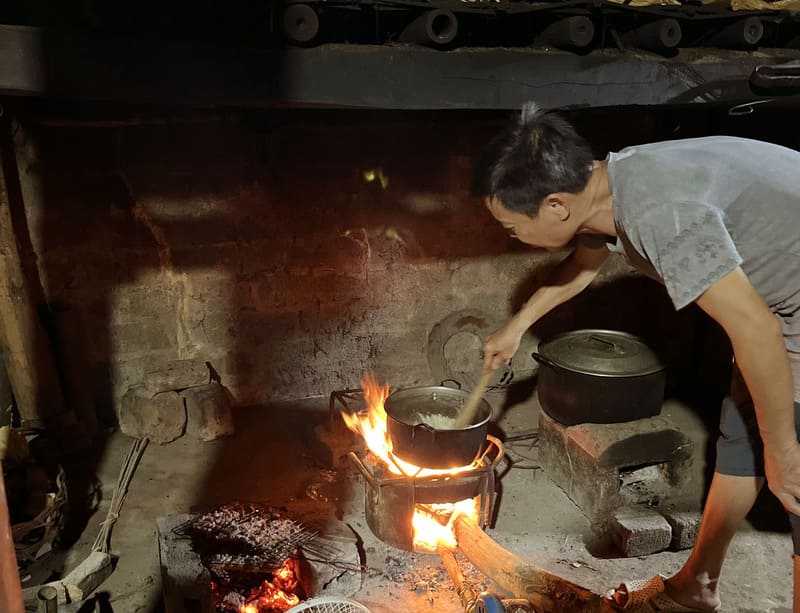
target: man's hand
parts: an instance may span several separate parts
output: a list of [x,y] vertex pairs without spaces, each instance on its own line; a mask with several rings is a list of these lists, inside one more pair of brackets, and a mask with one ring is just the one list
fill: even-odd
[[504,327],[491,334],[485,339],[484,346],[484,363],[483,368],[484,372],[492,372],[504,364],[508,364],[519,348],[522,336],[527,328],[519,324],[513,317]]
[[765,449],[765,469],[767,481],[770,489],[788,511],[800,517],[800,504],[797,500],[800,496],[800,443],[795,443],[792,447],[777,453]]

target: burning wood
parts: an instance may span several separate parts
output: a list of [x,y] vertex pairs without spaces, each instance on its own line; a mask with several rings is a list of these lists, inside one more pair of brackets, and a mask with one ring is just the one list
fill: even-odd
[[218,610],[235,613],[281,613],[300,603],[306,596],[300,581],[299,561],[290,558],[276,571],[271,576],[250,589],[247,596],[242,595],[240,591],[212,583],[212,589]]
[[314,550],[313,541],[317,538],[317,534],[272,508],[253,504],[234,504],[222,506],[197,516],[175,530],[178,534],[190,537],[194,548],[211,574],[216,608],[220,611],[240,613],[280,613],[298,604],[307,595],[301,583],[301,568],[304,562],[301,548],[305,545]]

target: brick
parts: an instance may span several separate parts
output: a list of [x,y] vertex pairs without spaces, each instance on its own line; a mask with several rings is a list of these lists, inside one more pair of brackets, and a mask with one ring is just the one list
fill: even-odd
[[648,555],[665,549],[670,545],[672,538],[672,531],[669,523],[656,511],[641,507],[623,507],[615,512],[610,519],[608,527],[614,544],[618,547],[625,557],[635,557]]
[[159,393],[151,396],[143,386],[137,386],[128,390],[121,399],[118,408],[118,420],[121,431],[126,435],[136,438],[148,438],[153,442],[160,444],[165,444],[173,441],[183,435],[186,425],[186,411],[183,400],[180,395],[172,391]]
[[692,548],[696,540],[699,530],[702,518],[702,513],[698,511],[680,511],[662,510],[661,513],[670,525],[672,530],[672,539],[670,545],[670,549],[677,551]]
[[164,366],[144,372],[143,383],[148,392],[155,394],[159,392],[184,389],[189,387],[207,385],[210,381],[210,371],[205,359],[188,359],[168,362]]
[[539,462],[547,475],[561,487],[594,524],[604,526],[615,509],[640,504],[659,506],[668,502],[677,493],[690,474],[692,446],[688,438],[665,419],[657,417],[643,419],[617,424],[583,424],[567,427],[557,422],[541,410],[539,416],[540,433]]
[[180,396],[185,400],[187,422],[187,433],[203,441],[209,441],[234,434],[234,428],[232,412],[232,396],[229,390],[216,381],[206,385],[184,389]]

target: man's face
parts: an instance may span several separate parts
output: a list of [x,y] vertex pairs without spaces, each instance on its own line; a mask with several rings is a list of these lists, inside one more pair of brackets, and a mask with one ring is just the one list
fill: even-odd
[[575,235],[575,229],[569,221],[569,213],[562,205],[545,201],[536,216],[532,218],[522,213],[512,211],[503,206],[497,198],[487,198],[486,205],[492,215],[511,235],[522,242],[535,247],[551,250],[556,250],[564,247],[572,241]]

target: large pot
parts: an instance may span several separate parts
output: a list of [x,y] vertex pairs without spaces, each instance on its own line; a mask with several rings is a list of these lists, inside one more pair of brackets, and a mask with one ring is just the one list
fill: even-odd
[[420,467],[443,469],[470,465],[482,450],[492,412],[491,407],[485,400],[481,401],[472,423],[468,427],[460,429],[445,429],[434,427],[423,422],[424,415],[442,416],[442,420],[455,420],[469,397],[469,392],[444,386],[426,386],[398,390],[390,394],[384,404],[387,417],[387,432],[392,444],[393,452],[398,458]]
[[541,343],[533,356],[540,364],[538,380],[538,396],[541,407],[552,418],[565,425],[584,423],[616,423],[634,420],[659,414],[663,404],[665,381],[665,367],[654,351],[639,337],[620,331],[596,329],[582,329],[561,334]]

